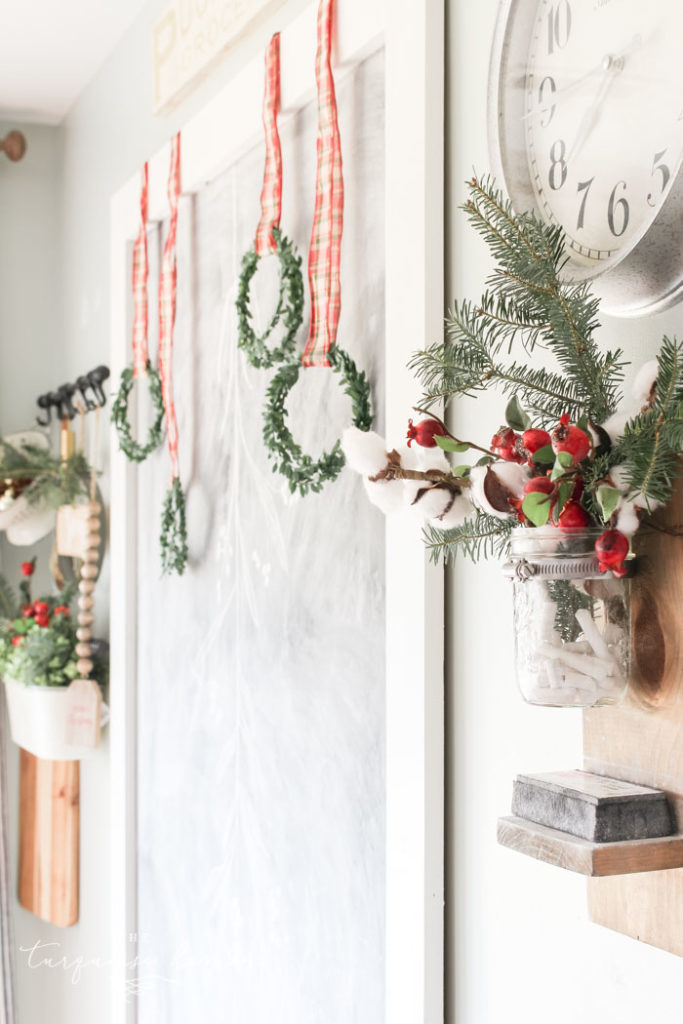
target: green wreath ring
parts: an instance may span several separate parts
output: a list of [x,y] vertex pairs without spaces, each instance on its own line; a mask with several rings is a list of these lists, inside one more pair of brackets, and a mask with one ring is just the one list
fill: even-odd
[[[289,482],[291,493],[298,491],[304,497],[309,491],[319,492],[325,482],[336,479],[346,462],[338,439],[330,452],[324,452],[317,461],[302,451],[286,424],[286,402],[288,395],[298,380],[301,364],[298,358],[279,369],[268,388],[264,413],[263,439],[270,458],[274,463],[273,471],[281,473]],[[373,423],[370,401],[370,385],[364,372],[358,370],[354,361],[348,354],[337,346],[333,346],[328,353],[332,370],[340,375],[342,388],[351,399],[354,426],[367,432]]]
[[161,444],[164,434],[163,427],[164,411],[161,380],[159,373],[148,360],[146,364],[146,372],[152,404],[156,412],[156,417],[149,429],[146,441],[142,444],[133,439],[128,414],[128,401],[135,379],[132,365],[126,368],[122,372],[119,390],[112,405],[111,416],[112,423],[117,431],[120,448],[130,460],[141,463]]
[[[280,266],[279,296],[276,308],[268,326],[262,335],[257,335],[252,326],[252,316],[250,308],[250,286],[260,258],[253,247],[243,255],[236,307],[238,315],[238,346],[245,351],[250,363],[257,368],[269,368],[293,355],[296,343],[296,334],[303,320],[304,286],[301,270],[301,259],[291,242],[274,226],[272,233]],[[281,322],[285,333],[280,346],[269,349],[266,344],[272,333]]]

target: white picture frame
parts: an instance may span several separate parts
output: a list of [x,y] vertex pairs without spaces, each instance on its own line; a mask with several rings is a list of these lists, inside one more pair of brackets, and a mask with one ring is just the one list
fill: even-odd
[[[444,816],[443,569],[430,565],[415,520],[397,516],[387,519],[386,540],[386,1021],[395,1024],[438,1024],[443,1021]],[[335,67],[357,63],[380,46],[385,46],[386,162],[386,432],[392,444],[401,440],[419,388],[406,364],[415,350],[441,337],[443,317],[444,243],[443,216],[444,0],[346,0],[338,5],[334,61]],[[111,457],[111,665],[110,706],[112,879],[111,884],[111,1024],[135,1024],[136,1002],[129,969],[136,956],[135,714],[136,702],[136,471],[121,454],[113,434]],[[200,189],[261,138],[263,62],[260,54],[226,85],[182,130],[182,183],[185,196]],[[126,312],[130,289],[127,253],[139,225],[139,175],[135,175],[111,199],[111,377],[115,382],[131,356]],[[282,28],[282,112],[297,110],[313,97],[317,0]],[[166,187],[169,153],[168,145],[149,162],[149,220],[161,222],[168,214]]]

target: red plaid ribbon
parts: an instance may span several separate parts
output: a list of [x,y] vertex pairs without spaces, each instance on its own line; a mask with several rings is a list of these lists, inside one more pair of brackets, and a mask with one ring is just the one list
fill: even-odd
[[258,256],[262,257],[275,250],[276,244],[272,234],[273,227],[279,227],[281,215],[282,183],[282,162],[281,147],[277,123],[277,118],[280,106],[280,33],[274,33],[266,50],[265,61],[266,73],[263,106],[263,119],[266,147],[266,156],[263,186],[261,194],[261,217],[257,230],[255,242],[255,250]]
[[177,280],[176,242],[179,198],[180,194],[180,133],[171,140],[171,154],[168,187],[170,215],[168,232],[164,247],[159,285],[159,341],[158,360],[166,422],[166,427],[172,478],[178,477],[178,430],[173,395],[172,371],[173,337],[176,312]]
[[142,177],[140,201],[140,210],[141,222],[133,253],[133,268],[132,279],[133,283],[134,315],[132,343],[133,349],[133,373],[135,377],[145,374],[149,356],[148,349],[148,259],[147,236],[148,202],[148,166],[145,162],[142,171]]
[[308,272],[311,300],[311,317],[308,337],[302,360],[304,366],[329,366],[328,351],[335,344],[341,307],[340,263],[344,197],[341,149],[334,82],[330,60],[332,24],[334,0],[321,0],[318,15],[318,42],[316,60],[316,77],[318,92],[318,119],[316,197],[308,263]]

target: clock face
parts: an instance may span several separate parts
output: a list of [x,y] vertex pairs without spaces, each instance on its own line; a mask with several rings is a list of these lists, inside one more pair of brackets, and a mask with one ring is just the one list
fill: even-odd
[[677,0],[539,0],[532,21],[526,23],[528,53],[518,53],[518,61],[524,60],[522,102],[517,109],[523,132],[529,182],[538,211],[548,222],[560,225],[566,233],[570,264],[578,277],[590,277],[618,263],[638,244],[662,209],[680,170],[683,157],[683,60],[680,53],[683,36],[683,5]]

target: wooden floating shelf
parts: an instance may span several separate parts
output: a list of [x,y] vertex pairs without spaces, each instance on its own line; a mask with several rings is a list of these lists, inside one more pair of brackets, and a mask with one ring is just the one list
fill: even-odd
[[683,835],[674,835],[666,837],[603,843],[596,843],[517,817],[509,816],[498,819],[497,837],[499,844],[531,857],[590,877],[600,877],[666,870],[683,867]]

